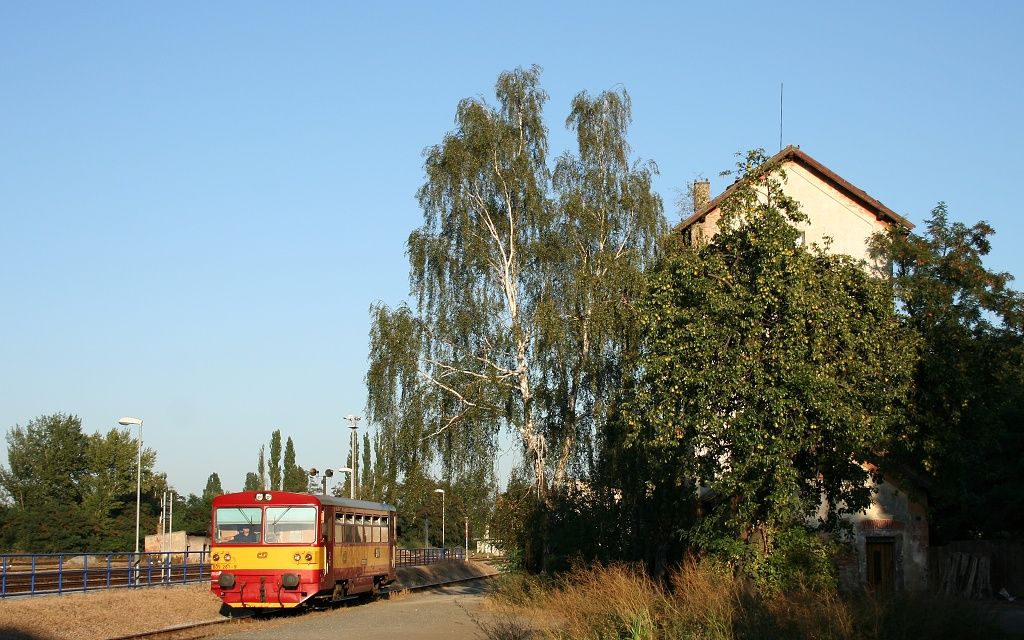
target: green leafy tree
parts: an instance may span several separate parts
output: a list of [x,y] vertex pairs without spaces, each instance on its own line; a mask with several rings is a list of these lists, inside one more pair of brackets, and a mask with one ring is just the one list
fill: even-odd
[[9,430],[6,437],[8,448],[8,467],[0,467],[0,484],[12,498],[15,505],[24,508],[49,500],[60,502],[77,502],[80,497],[80,481],[88,474],[87,437],[81,430],[81,421],[77,416],[65,414],[50,414],[33,419],[24,427],[16,425]]
[[184,507],[175,514],[177,524],[176,528],[186,531],[189,535],[209,535],[212,512],[212,503],[213,491],[208,498],[191,494],[184,498]]
[[[117,551],[133,547],[138,442],[129,431],[114,429],[104,435],[82,433],[81,422],[76,415],[52,414],[33,419],[25,427],[15,426],[7,433],[9,467],[0,467],[0,486],[13,499],[5,517],[3,541],[7,548],[35,552],[62,551]],[[141,529],[154,530],[160,495],[166,485],[165,475],[153,473],[155,454],[151,449],[142,449]]]
[[924,233],[893,233],[875,238],[874,257],[890,262],[900,311],[907,326],[921,337],[920,360],[915,372],[915,388],[910,414],[915,434],[898,442],[891,456],[904,467],[927,479],[933,540],[939,542],[968,537],[1007,535],[1024,531],[1024,500],[1017,489],[1023,479],[1019,463],[1024,448],[1024,334],[1024,297],[1011,288],[1012,275],[988,270],[983,263],[990,250],[994,228],[982,221],[971,226],[950,220],[946,206],[940,202],[924,225]]
[[208,479],[202,495],[202,499],[212,502],[213,498],[225,493],[222,487],[221,481],[217,473],[211,473]]
[[[404,472],[430,464],[439,455],[445,476],[491,461],[501,433],[510,433],[520,444],[540,501],[565,484],[575,462],[588,460],[620,350],[618,331],[633,325],[626,320],[638,275],[662,225],[660,200],[649,191],[653,165],[630,165],[624,135],[631,115],[625,92],[578,96],[569,119],[580,144],[580,155],[560,159],[554,184],[547,165],[547,133],[541,113],[547,97],[539,85],[540,68],[501,73],[496,86],[497,106],[475,99],[463,99],[456,112],[457,129],[426,151],[426,182],[418,193],[425,224],[410,235],[407,246],[415,307],[373,307],[367,417],[383,427],[378,463]],[[393,475],[385,484],[394,486],[399,476]]]
[[306,471],[296,464],[296,455],[294,445],[290,436],[286,441],[284,457],[284,467],[283,490],[288,491],[301,492],[307,490],[308,478]]
[[243,491],[261,491],[263,487],[258,474],[254,472],[247,472],[243,488]]
[[799,246],[795,224],[805,219],[796,202],[781,193],[782,172],[754,151],[742,163],[737,193],[722,204],[721,232],[705,247],[676,247],[651,275],[649,292],[643,306],[638,380],[625,405],[626,442],[645,472],[640,487],[654,504],[677,515],[693,508],[706,509],[700,518],[676,527],[698,546],[739,550],[734,540],[757,541],[764,555],[770,555],[776,533],[815,514],[824,496],[828,524],[869,504],[864,461],[877,461],[905,429],[904,410],[916,358],[914,335],[903,328],[894,310],[891,284],[849,258]]
[[[117,551],[134,547],[134,505],[136,488],[137,440],[130,431],[112,428],[105,436],[98,433],[88,436],[86,451],[89,473],[83,476],[80,484],[82,495],[81,511],[88,528],[89,549],[96,551]],[[154,475],[155,453],[150,448],[142,451],[142,473],[148,506],[148,498],[155,495],[160,479]]]
[[566,475],[587,476],[592,474],[611,399],[620,387],[624,351],[635,338],[636,320],[634,303],[642,294],[644,286],[643,272],[655,254],[656,242],[665,230],[661,199],[651,189],[652,176],[657,174],[656,164],[632,161],[626,135],[631,118],[631,101],[626,91],[607,91],[592,97],[583,91],[574,98],[566,125],[575,133],[578,153],[561,155],[552,176],[558,215],[555,228],[547,230],[549,254],[544,264],[551,290],[545,291],[538,308],[538,349],[541,383],[537,387],[549,435],[548,447],[559,452],[554,463],[554,485],[563,487]]
[[281,490],[282,474],[281,460],[282,448],[281,433],[279,429],[272,432],[269,453],[269,467],[270,489],[276,491]]

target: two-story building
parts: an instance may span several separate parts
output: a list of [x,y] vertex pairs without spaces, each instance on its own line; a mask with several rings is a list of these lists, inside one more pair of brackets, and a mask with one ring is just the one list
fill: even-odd
[[[873,495],[872,504],[866,511],[851,517],[853,553],[841,561],[840,574],[843,585],[849,588],[864,584],[881,589],[926,590],[928,585],[928,528],[923,491],[908,479],[894,480],[894,474],[887,474],[882,482],[872,483]],[[831,252],[869,261],[869,240],[875,233],[888,231],[895,226],[909,230],[913,227],[911,223],[795,146],[788,146],[768,161],[780,168],[784,174],[781,190],[798,202],[808,219],[799,226],[802,242],[819,245]],[[680,222],[675,231],[692,243],[708,242],[718,232],[722,202],[738,187],[735,183],[715,198],[710,198],[710,183],[702,181],[693,184],[694,213]]]

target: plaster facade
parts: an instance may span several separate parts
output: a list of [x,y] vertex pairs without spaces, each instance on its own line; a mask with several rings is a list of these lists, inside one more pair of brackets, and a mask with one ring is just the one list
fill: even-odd
[[[790,146],[768,161],[779,165],[784,175],[782,190],[798,202],[809,219],[799,227],[807,244],[816,244],[834,254],[843,254],[869,262],[868,242],[873,234],[890,229],[894,224],[910,229],[912,224],[796,147]],[[718,231],[721,215],[719,204],[730,194],[731,188],[709,202],[695,208],[695,213],[678,225],[677,232],[687,235],[693,242],[708,242]]]

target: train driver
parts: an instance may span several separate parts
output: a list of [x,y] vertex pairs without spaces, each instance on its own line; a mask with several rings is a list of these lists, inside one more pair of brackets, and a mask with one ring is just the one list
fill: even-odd
[[252,531],[251,525],[246,524],[241,527],[239,532],[232,540],[232,542],[259,542],[259,534]]

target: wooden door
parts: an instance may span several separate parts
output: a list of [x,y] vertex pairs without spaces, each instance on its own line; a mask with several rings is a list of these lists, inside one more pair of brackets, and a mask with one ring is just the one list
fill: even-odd
[[868,538],[866,542],[867,582],[869,588],[880,593],[890,593],[895,587],[895,574],[894,570],[895,550],[895,542],[893,538]]

